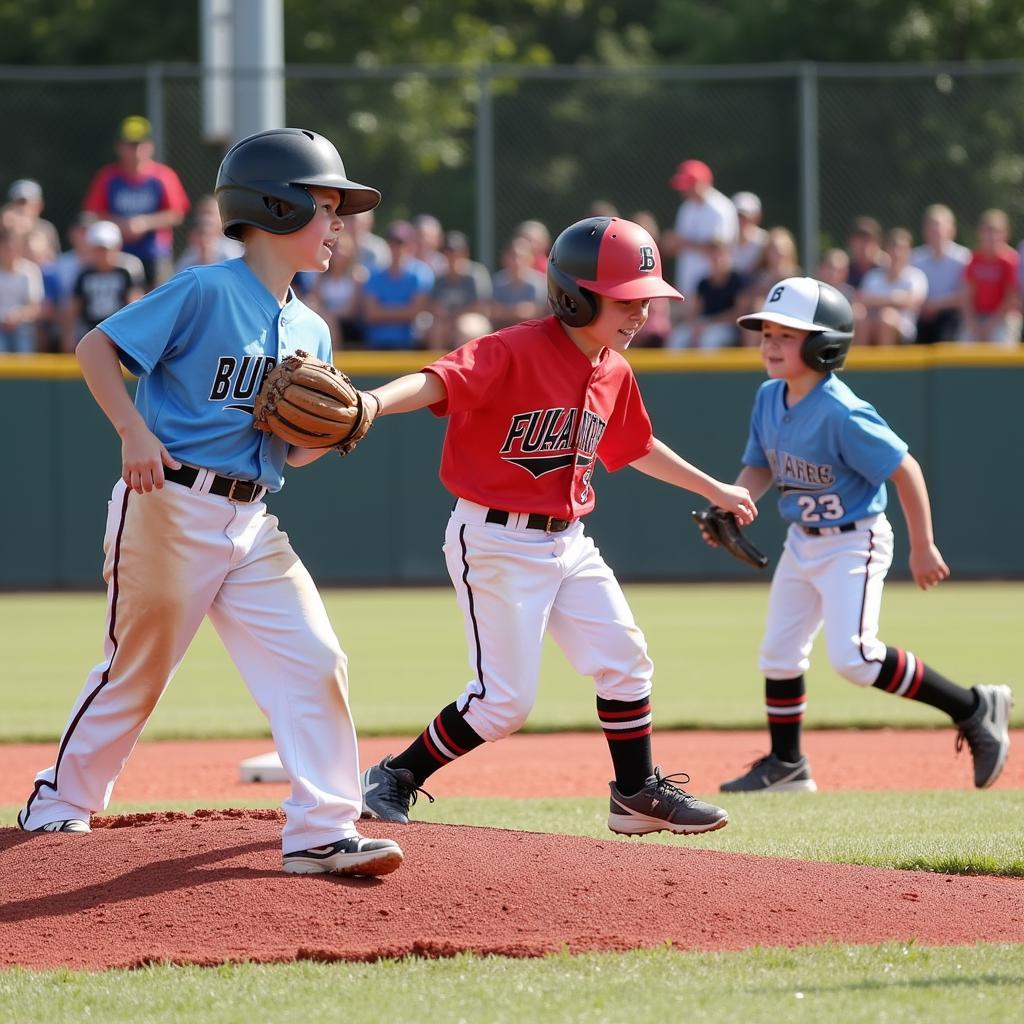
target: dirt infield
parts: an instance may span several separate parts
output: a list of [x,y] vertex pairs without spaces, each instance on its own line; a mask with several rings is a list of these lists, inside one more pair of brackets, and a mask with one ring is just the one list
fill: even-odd
[[168,813],[100,819],[92,836],[32,835],[0,829],[0,869],[5,895],[0,921],[0,965],[99,969],[165,961],[211,965],[227,961],[366,960],[405,955],[444,956],[460,951],[528,957],[556,951],[623,950],[667,943],[686,949],[726,950],[758,945],[791,946],[830,941],[866,943],[913,938],[926,944],[1024,940],[1024,886],[1019,879],[965,878],[757,857],[667,846],[443,825],[373,826],[373,834],[398,837],[408,857],[400,872],[375,881],[281,874],[278,813],[269,811],[228,811],[191,815]]
[[[519,734],[496,744],[489,744],[447,767],[430,788],[437,795],[526,798],[606,795],[609,772],[608,749],[598,733]],[[821,790],[972,789],[970,756],[966,751],[956,757],[953,730],[842,730],[806,732],[805,747]],[[203,801],[280,800],[288,793],[285,784],[240,784],[238,770],[241,760],[273,749],[269,740],[140,743],[116,787],[113,799],[124,802]],[[660,732],[655,735],[654,756],[667,772],[686,770],[692,777],[691,791],[713,793],[721,781],[734,776],[767,748],[764,730],[732,732]],[[26,799],[35,773],[53,762],[56,744],[0,745],[0,805],[15,805]],[[1014,730],[1014,752],[997,786],[1001,789],[1024,789],[1024,730]],[[361,738],[359,751],[364,764],[404,747],[409,738]]]
[[[461,951],[528,956],[561,950],[620,950],[671,943],[685,949],[728,950],[758,945],[791,946],[830,941],[861,943],[909,939],[928,944],[1024,940],[1024,880],[958,877],[722,853],[706,848],[617,841],[421,823],[404,828],[367,822],[365,832],[398,838],[407,856],[401,871],[376,881],[282,874],[278,810],[197,811],[193,814],[166,812],[97,818],[92,835],[32,835],[0,828],[0,966],[108,968],[163,961],[209,965],[228,961],[365,960],[404,955],[445,956]],[[593,796],[607,794],[607,751],[596,733],[515,736],[450,766],[431,788],[437,796]],[[970,788],[970,757],[955,759],[951,732],[850,732],[809,733],[806,745],[821,789]],[[267,741],[140,744],[114,794],[120,801],[280,799],[286,786],[237,782],[239,761],[270,749]],[[690,770],[695,791],[709,792],[761,751],[764,733],[659,733],[655,753],[667,770]],[[33,773],[53,757],[52,745],[0,746],[0,804],[17,804],[26,796]],[[378,758],[404,741],[384,738],[361,742],[363,762]],[[998,788],[1024,788],[1024,765],[1012,757]]]

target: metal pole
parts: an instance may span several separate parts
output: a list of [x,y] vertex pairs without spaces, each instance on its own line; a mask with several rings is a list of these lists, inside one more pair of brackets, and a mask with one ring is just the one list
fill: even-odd
[[162,65],[157,62],[146,65],[146,116],[151,125],[155,156],[162,160],[165,156],[165,134],[163,72]]
[[233,14],[232,18],[234,74],[232,92],[233,138],[237,140],[260,131],[284,126],[283,25],[282,0],[233,0]]
[[819,182],[818,84],[817,65],[811,62],[803,62],[800,67],[799,78],[800,160],[800,210],[802,264],[808,274],[812,274],[818,262],[820,197]]
[[231,109],[232,69],[232,0],[200,0],[200,36],[202,127],[203,139],[208,142],[225,142],[231,135]]
[[489,68],[481,67],[478,72],[477,124],[475,138],[475,171],[476,185],[477,259],[493,271],[496,267],[495,238],[495,182],[493,103],[491,72]]

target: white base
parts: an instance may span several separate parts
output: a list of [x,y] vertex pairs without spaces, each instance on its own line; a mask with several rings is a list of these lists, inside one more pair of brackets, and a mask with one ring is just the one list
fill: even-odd
[[272,752],[243,760],[240,764],[239,773],[240,781],[248,783],[256,783],[285,782],[289,781],[276,750]]

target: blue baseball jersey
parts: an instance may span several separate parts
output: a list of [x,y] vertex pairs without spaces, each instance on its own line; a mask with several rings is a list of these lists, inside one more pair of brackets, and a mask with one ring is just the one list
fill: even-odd
[[272,492],[280,489],[289,445],[277,438],[253,429],[253,402],[267,371],[299,348],[330,362],[332,351],[328,325],[291,293],[283,308],[241,258],[222,263],[186,269],[157,289],[104,320],[98,327],[116,344],[122,362],[139,380],[134,403],[148,426],[175,459],[239,479],[255,480]]
[[908,445],[898,437],[870,404],[858,398],[846,384],[830,373],[803,399],[790,408],[785,402],[786,382],[780,379],[765,381],[758,390],[751,418],[750,432],[742,460],[745,465],[771,468],[780,494],[779,511],[785,520],[811,526],[836,526],[882,512],[887,504],[886,480],[893,474],[908,451]]

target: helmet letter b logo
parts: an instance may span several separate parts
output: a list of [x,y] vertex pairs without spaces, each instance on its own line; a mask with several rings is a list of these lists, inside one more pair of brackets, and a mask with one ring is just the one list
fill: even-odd
[[640,247],[641,261],[638,269],[641,271],[652,271],[655,267],[654,251],[652,247],[644,245]]

